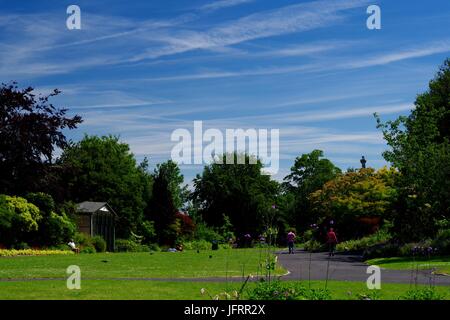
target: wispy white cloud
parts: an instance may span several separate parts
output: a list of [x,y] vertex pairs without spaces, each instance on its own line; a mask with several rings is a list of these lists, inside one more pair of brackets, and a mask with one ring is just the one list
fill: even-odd
[[[333,71],[357,69],[390,64],[393,63],[411,59],[429,56],[441,53],[450,52],[450,40],[445,39],[439,42],[432,42],[420,48],[413,48],[405,50],[391,52],[383,54],[360,58],[349,57],[345,58],[331,58],[327,57],[327,64],[318,62],[306,63],[302,65],[276,66],[234,71],[211,71],[188,74],[141,79],[147,81],[169,81],[194,80],[235,77],[258,76],[265,76],[301,72],[308,73],[328,71]],[[331,43],[328,47],[325,43],[322,47],[317,46],[298,48],[297,55],[302,52],[326,50],[333,48]],[[295,54],[296,50],[292,49],[281,49],[273,52],[274,55]]]
[[389,64],[395,62],[416,58],[424,57],[441,53],[450,52],[450,39],[445,39],[438,42],[432,42],[423,47],[417,48],[410,48],[405,50],[384,54],[369,58],[365,59],[359,59],[355,61],[351,61],[346,63],[343,63],[338,67],[343,68],[362,68]]
[[382,115],[393,114],[397,114],[403,112],[412,110],[415,106],[410,103],[402,103],[400,104],[383,105],[373,106],[365,106],[348,108],[322,108],[318,111],[280,112],[261,115],[241,116],[231,117],[216,119],[216,121],[225,123],[227,121],[237,121],[241,123],[252,123],[255,125],[261,125],[271,127],[284,126],[295,123],[295,124],[306,123],[332,121],[336,120],[357,118],[366,117],[372,117],[375,112]]
[[204,5],[199,8],[200,10],[213,11],[225,8],[232,7],[243,4],[244,4],[256,1],[254,0],[219,0]]
[[142,53],[133,57],[130,61],[138,61],[146,59],[152,59],[163,56],[177,54],[198,49],[208,49],[233,45],[256,39],[264,38],[297,32],[301,32],[329,26],[343,20],[343,16],[339,14],[342,11],[361,7],[369,2],[365,0],[345,0],[337,1],[324,0],[318,1],[286,6],[281,8],[252,14],[234,21],[228,22],[204,32],[200,32],[189,30],[184,30],[163,34],[159,34],[159,41],[168,43],[167,45],[159,48],[151,48]]
[[373,106],[353,108],[334,109],[330,110],[324,109],[318,112],[305,112],[288,114],[284,114],[282,118],[279,119],[279,121],[288,122],[292,121],[299,122],[310,122],[329,121],[334,120],[355,118],[374,115],[372,113],[387,114],[395,114],[401,112],[413,110],[414,106],[408,102],[403,104],[399,104],[378,106]]
[[[200,18],[199,14],[187,14],[171,19],[161,21],[157,20],[134,21],[125,18],[96,15],[84,13],[83,28],[80,32],[68,32],[56,16],[37,14],[0,16],[5,29],[10,36],[4,40],[0,48],[0,72],[7,77],[11,75],[34,76],[67,73],[84,68],[133,63],[200,49],[213,51],[230,50],[233,45],[257,39],[316,29],[335,24],[345,18],[340,13],[346,10],[361,7],[368,0],[345,0],[339,1],[323,0],[287,6],[281,8],[255,13],[239,19],[225,22],[204,31],[197,31],[190,28],[187,23]],[[333,49],[337,44],[322,44],[291,47],[268,53],[280,56],[290,56],[310,54]],[[292,72],[304,68],[294,67],[292,68],[250,71],[246,73],[222,72],[186,77],[186,79],[239,76],[240,74],[255,75],[282,72]],[[213,6],[238,5],[236,1],[225,2],[220,1]],[[133,50],[125,51],[117,48],[128,47],[132,42]]]

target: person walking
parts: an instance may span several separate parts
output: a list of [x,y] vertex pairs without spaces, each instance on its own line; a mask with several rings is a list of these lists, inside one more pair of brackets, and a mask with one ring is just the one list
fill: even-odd
[[291,230],[287,235],[287,239],[289,251],[289,254],[294,254],[294,242],[296,237],[295,233]]
[[336,234],[333,228],[330,228],[329,232],[327,234],[327,241],[329,248],[329,256],[334,256],[335,249],[338,242]]

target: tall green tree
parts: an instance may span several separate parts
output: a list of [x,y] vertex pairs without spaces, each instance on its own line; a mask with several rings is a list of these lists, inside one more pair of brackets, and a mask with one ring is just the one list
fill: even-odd
[[436,221],[445,218],[450,218],[450,90],[450,59],[447,59],[434,79],[430,81],[428,90],[418,96],[415,102],[415,107],[408,116],[402,116],[393,121],[382,123],[381,119],[375,114],[378,124],[390,149],[383,154],[385,159],[402,172],[398,184],[400,195],[396,208],[395,227],[399,236],[405,240],[415,240],[434,235],[436,231]]
[[61,92],[56,89],[48,95],[36,95],[32,86],[21,90],[16,83],[0,85],[0,193],[17,194],[24,194],[29,191],[41,190],[50,183],[45,179],[51,176],[52,162],[55,149],[66,147],[68,143],[63,132],[64,129],[74,129],[83,120],[77,115],[70,117],[66,116],[67,110],[55,108],[48,100]]
[[160,243],[170,244],[174,244],[177,233],[176,226],[176,215],[179,209],[181,209],[186,199],[186,187],[181,187],[184,179],[177,164],[170,160],[162,164],[158,164],[152,175],[153,179],[153,186],[152,195],[148,206],[145,211],[147,219],[155,222],[155,229]]
[[288,214],[291,224],[295,225],[298,230],[305,230],[310,224],[316,222],[312,214],[309,196],[312,192],[321,189],[326,182],[335,178],[342,171],[329,160],[324,158],[323,151],[319,150],[315,150],[310,153],[297,157],[294,164],[291,168],[290,174],[285,177],[283,185],[286,192],[292,194],[291,200],[293,204],[287,206],[289,211]]
[[89,201],[107,201],[120,217],[116,229],[118,237],[129,237],[131,232],[138,232],[138,227],[142,224],[144,209],[150,192],[151,178],[146,171],[146,163],[138,165],[128,145],[119,141],[119,137],[111,136],[85,136],[82,140],[76,143],[72,143],[65,150],[57,163],[64,168],[64,172],[59,183],[66,192],[65,198],[76,202]]
[[[276,201],[279,190],[279,184],[275,181],[271,180],[270,176],[262,174],[261,170],[264,165],[258,160],[255,165],[250,163],[250,157],[247,155],[239,155],[234,153],[234,164],[226,164],[226,155],[223,155],[221,163],[216,162],[209,165],[204,168],[202,175],[198,175],[194,180],[194,187],[193,198],[204,221],[211,225],[218,227],[224,223],[224,216],[229,217],[231,223],[234,227],[236,236],[240,237],[244,234],[249,233],[255,235],[264,232],[267,227],[271,224],[276,223],[272,218],[272,206]],[[245,156],[245,164],[237,164],[237,159],[241,156]]]

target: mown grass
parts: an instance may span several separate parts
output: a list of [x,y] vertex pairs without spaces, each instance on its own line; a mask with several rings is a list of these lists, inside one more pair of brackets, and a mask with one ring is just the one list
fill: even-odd
[[445,256],[443,257],[432,257],[429,259],[425,257],[416,257],[415,259],[412,257],[403,257],[381,258],[373,259],[366,261],[367,264],[372,265],[377,265],[383,268],[392,269],[397,269],[401,270],[406,269],[413,269],[417,268],[422,269],[429,269],[436,268],[436,272],[450,274],[450,256]]
[[[82,280],[80,290],[70,290],[66,288],[66,282],[62,280],[47,280],[41,281],[0,282],[0,299],[5,300],[32,300],[36,299],[43,300],[105,300],[114,300],[118,299],[131,300],[205,300],[212,299],[207,295],[202,295],[200,291],[203,287],[213,296],[225,291],[229,292],[240,289],[242,283],[238,282],[227,283],[223,282],[186,282],[127,280]],[[331,294],[331,299],[338,300],[356,300],[369,293],[364,282],[328,281],[328,288]],[[413,287],[407,284],[383,284],[379,294],[379,299],[390,300],[397,300]],[[450,299],[450,288],[437,286],[436,291]],[[325,281],[311,281],[311,288],[325,288]],[[246,299],[246,292],[257,284],[249,283],[245,289],[242,299]],[[302,281],[303,285],[307,288],[308,282]],[[421,288],[425,286],[417,286]]]
[[[239,276],[262,273],[260,264],[266,256],[260,249],[224,249],[215,251],[208,250],[202,251],[189,251],[173,253],[169,252],[139,253],[109,253],[85,254],[62,256],[30,256],[4,257],[0,258],[0,279],[11,279],[22,278],[26,279],[39,278],[58,278],[67,277],[66,272],[67,266],[76,265],[80,267],[82,277],[98,279],[107,278],[186,278]],[[279,264],[274,272],[281,275],[286,271]]]

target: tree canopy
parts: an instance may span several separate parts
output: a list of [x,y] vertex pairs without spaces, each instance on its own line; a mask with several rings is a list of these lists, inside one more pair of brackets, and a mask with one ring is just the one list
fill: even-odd
[[143,219],[143,212],[149,197],[151,178],[145,170],[145,165],[138,166],[134,157],[126,143],[120,142],[117,136],[107,136],[99,137],[86,135],[81,141],[71,144],[65,148],[58,162],[65,170],[60,182],[66,192],[66,198],[76,202],[89,201],[107,201],[114,209],[120,218],[116,227],[116,231],[119,237],[129,237],[131,230],[136,232]]
[[[275,204],[277,195],[280,187],[276,181],[271,180],[270,176],[262,174],[261,170],[263,166],[261,162],[257,159],[256,164],[250,164],[250,156],[238,154],[234,153],[234,164],[226,164],[226,155],[223,155],[223,159],[222,163],[212,163],[204,168],[202,175],[198,175],[194,180],[193,200],[198,206],[200,214],[206,222],[216,226],[223,224],[224,215],[230,218],[230,222],[234,226],[237,237],[247,233],[254,234],[261,233],[274,221],[269,221],[270,216],[273,204]],[[245,156],[245,164],[237,164],[237,156]]]
[[396,196],[396,190],[394,186],[395,177],[398,173],[393,169],[384,168],[377,171],[371,168],[367,168],[356,171],[338,175],[333,179],[325,183],[322,188],[310,194],[309,198],[311,202],[311,209],[316,218],[316,223],[319,224],[326,219],[334,221],[341,234],[347,238],[360,237],[371,231],[366,229],[361,222],[363,218],[370,218],[379,217],[381,223],[382,219],[389,218],[391,205]]
[[62,129],[74,129],[83,120],[77,115],[70,117],[66,116],[67,109],[57,109],[48,100],[61,92],[56,89],[48,95],[36,95],[32,87],[19,89],[16,83],[8,84],[0,85],[0,193],[17,194],[24,194],[29,191],[34,191],[42,188],[42,184],[48,185],[44,181],[50,170],[55,148],[65,148],[68,143]]
[[157,166],[152,174],[153,180],[153,192],[146,211],[146,218],[155,222],[155,226],[158,237],[160,243],[166,243],[173,244],[179,230],[176,224],[176,215],[183,205],[185,201],[186,188],[181,186],[184,179],[177,164],[170,160]]
[[283,185],[288,194],[292,195],[291,197],[287,196],[287,201],[292,201],[292,205],[287,205],[289,210],[288,215],[292,225],[296,225],[298,229],[303,230],[316,220],[311,215],[311,208],[309,199],[309,195],[313,192],[320,189],[326,182],[331,180],[342,171],[329,160],[324,158],[323,151],[319,150],[314,150],[310,153],[304,154],[296,158],[294,164],[291,168],[290,174],[285,177]]
[[419,238],[429,236],[436,232],[436,221],[450,217],[450,86],[450,59],[447,59],[434,79],[430,81],[428,90],[418,96],[415,102],[415,107],[408,116],[402,116],[393,121],[382,123],[381,119],[376,115],[378,126],[381,130],[390,148],[383,154],[386,160],[401,171],[398,188],[401,195],[396,205],[397,219],[396,227],[398,232],[408,238]]

